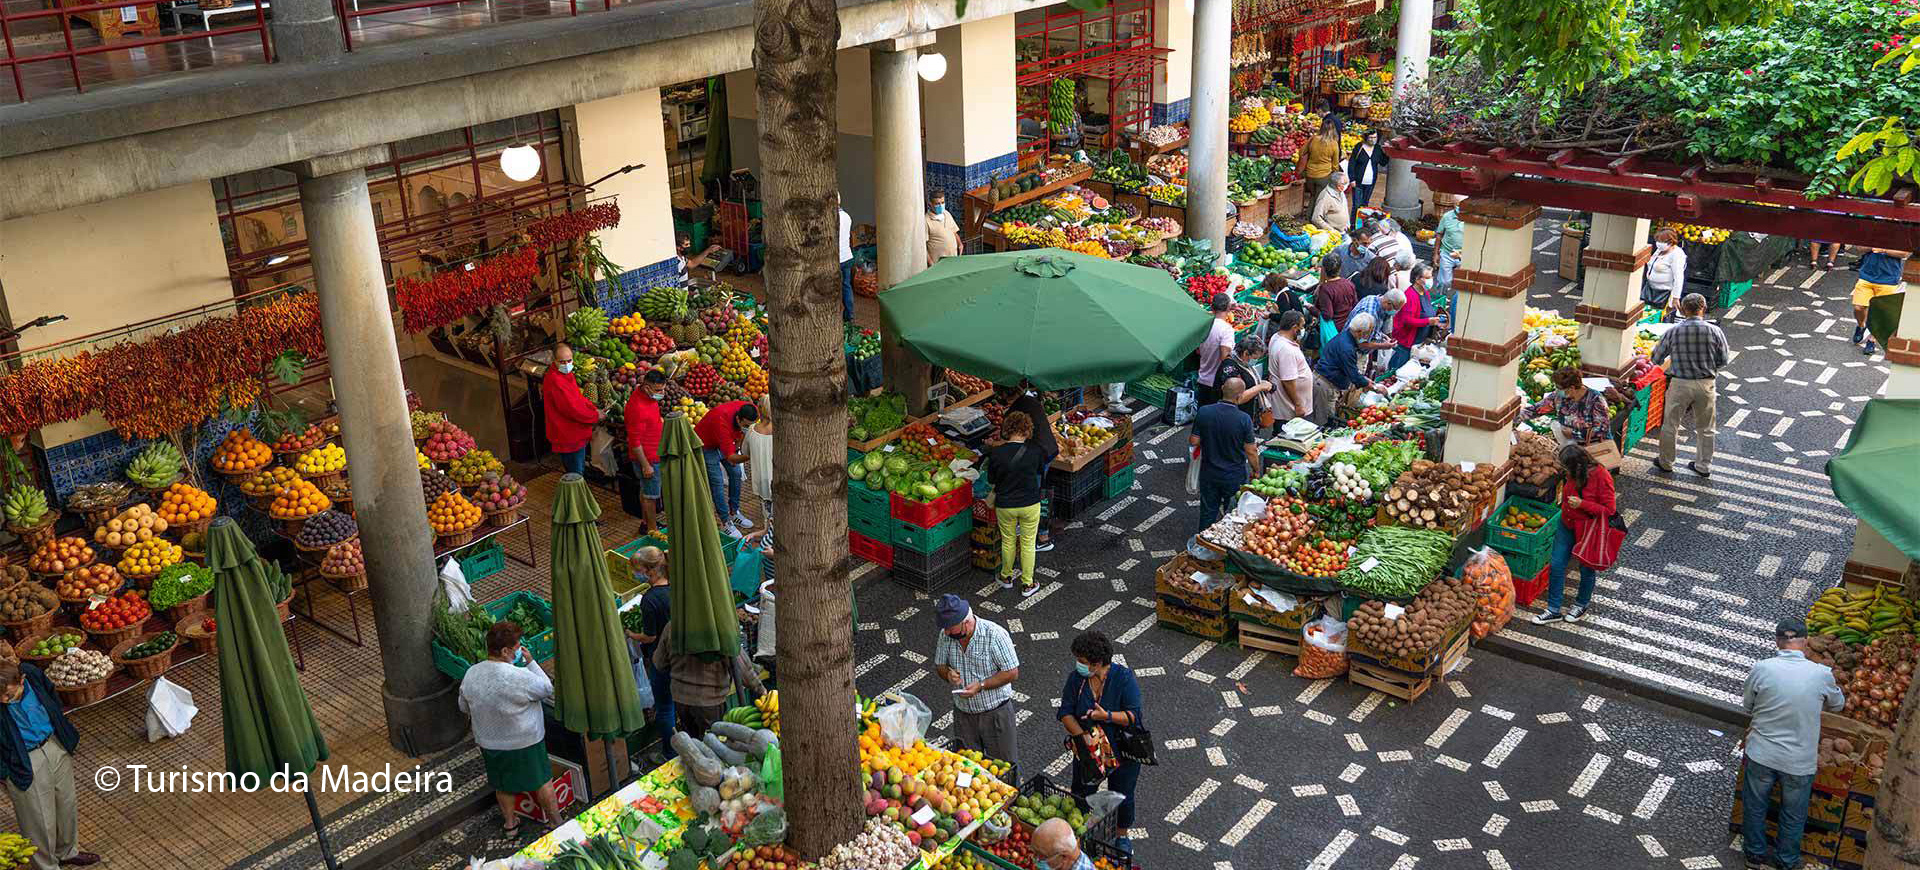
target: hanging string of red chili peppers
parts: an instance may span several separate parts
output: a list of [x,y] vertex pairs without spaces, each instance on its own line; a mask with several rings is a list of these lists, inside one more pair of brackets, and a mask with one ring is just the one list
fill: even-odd
[[396,295],[404,328],[410,332],[421,332],[447,325],[493,305],[518,302],[526,298],[540,269],[541,250],[533,246],[523,247],[474,263],[471,268],[454,267],[442,270],[425,279],[403,278],[396,282]]
[[621,215],[618,203],[613,201],[603,201],[588,206],[580,210],[553,215],[533,222],[524,231],[537,246],[546,247],[582,238],[591,232],[615,226],[619,223]]

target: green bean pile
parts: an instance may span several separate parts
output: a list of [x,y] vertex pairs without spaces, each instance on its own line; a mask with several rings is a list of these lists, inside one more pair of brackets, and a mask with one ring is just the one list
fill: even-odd
[[[1441,531],[1391,526],[1379,526],[1365,530],[1358,539],[1347,566],[1337,577],[1343,589],[1378,598],[1401,599],[1413,597],[1445,567],[1455,543],[1454,535]],[[1369,559],[1378,560],[1370,571],[1360,569]]]

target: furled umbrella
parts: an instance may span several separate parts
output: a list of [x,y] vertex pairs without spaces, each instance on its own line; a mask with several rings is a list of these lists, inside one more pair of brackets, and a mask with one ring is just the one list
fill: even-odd
[[611,587],[597,523],[601,510],[581,475],[570,473],[563,476],[555,492],[551,538],[552,589],[554,606],[556,712],[566,729],[598,738],[629,734],[646,725]]
[[949,257],[879,296],[885,329],[928,362],[1006,385],[1025,379],[1043,390],[1136,380],[1157,372],[1171,372],[1197,348],[1209,329],[1211,318],[1162,270],[1053,249]]
[[723,554],[700,440],[683,414],[675,413],[666,418],[660,446],[662,490],[672,524],[670,532],[671,554],[668,566],[671,593],[672,651],[675,655],[713,654],[729,657],[738,654],[740,639],[729,579],[730,567]]
[[[293,663],[277,605],[288,590],[286,577],[277,565],[262,561],[237,524],[230,517],[218,517],[207,533],[207,565],[216,575],[213,598],[218,624],[216,638],[220,680],[226,770],[238,777],[250,774],[264,785],[277,773],[309,775],[329,753]],[[311,782],[304,795],[326,866],[337,867],[326,838]]]
[[1875,398],[1867,403],[1858,417],[1845,448],[1826,463],[1833,491],[1842,503],[1909,558],[1920,559],[1920,500],[1913,496],[1920,487],[1920,400]]

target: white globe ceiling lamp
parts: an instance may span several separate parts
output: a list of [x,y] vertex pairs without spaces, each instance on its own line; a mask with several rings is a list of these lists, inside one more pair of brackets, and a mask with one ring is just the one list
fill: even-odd
[[927,53],[919,56],[917,63],[918,74],[924,81],[933,82],[941,80],[947,72],[948,64],[944,56],[938,53]]
[[540,155],[536,149],[528,145],[514,145],[503,150],[500,155],[500,165],[504,174],[514,181],[523,182],[532,179],[539,173],[541,164]]

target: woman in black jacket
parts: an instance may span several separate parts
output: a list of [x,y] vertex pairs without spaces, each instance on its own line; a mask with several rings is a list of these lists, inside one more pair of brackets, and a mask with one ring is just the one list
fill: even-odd
[[1389,163],[1389,157],[1379,145],[1377,131],[1368,130],[1349,155],[1346,172],[1352,183],[1352,199],[1350,212],[1356,224],[1360,222],[1359,209],[1370,204],[1373,191],[1377,183],[1383,180]]

